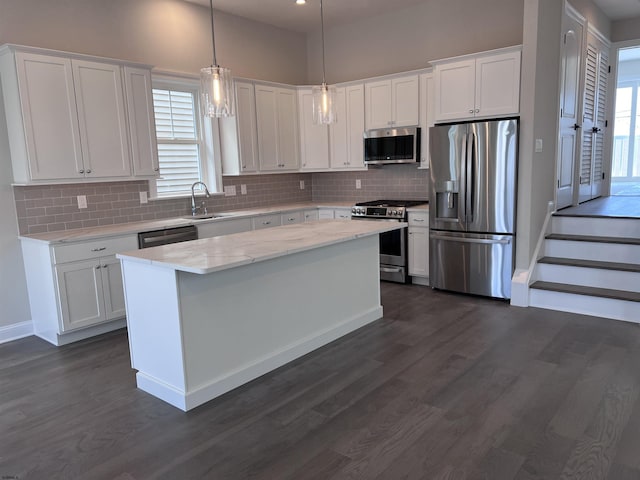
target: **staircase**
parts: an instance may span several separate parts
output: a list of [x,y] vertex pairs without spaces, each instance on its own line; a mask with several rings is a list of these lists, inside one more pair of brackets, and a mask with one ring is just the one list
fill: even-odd
[[640,323],[640,218],[572,216],[553,214],[551,233],[546,236],[541,257],[538,261],[532,276],[535,281],[529,286],[529,306],[571,312]]

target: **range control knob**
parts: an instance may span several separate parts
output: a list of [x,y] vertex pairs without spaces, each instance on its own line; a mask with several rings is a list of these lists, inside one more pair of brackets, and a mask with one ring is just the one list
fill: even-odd
[[352,214],[353,214],[357,213],[357,209],[355,208],[356,207],[352,208]]

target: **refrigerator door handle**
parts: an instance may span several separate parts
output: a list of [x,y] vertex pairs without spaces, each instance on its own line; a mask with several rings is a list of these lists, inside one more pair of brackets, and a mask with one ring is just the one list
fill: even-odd
[[473,222],[474,216],[473,204],[474,184],[475,180],[474,175],[474,163],[476,160],[476,154],[475,143],[476,137],[474,133],[468,134],[468,142],[466,150],[466,164],[465,175],[466,179],[465,198],[465,222],[469,223]]
[[445,235],[432,232],[431,234],[431,238],[440,240],[449,241],[453,241],[462,243],[483,244],[501,244],[506,245],[511,243],[511,238],[503,239],[484,239],[464,237],[454,236]]
[[467,215],[466,207],[467,189],[468,180],[466,174],[468,159],[468,140],[469,136],[465,133],[462,137],[462,150],[460,172],[460,178],[459,201],[458,213],[459,219],[466,229]]

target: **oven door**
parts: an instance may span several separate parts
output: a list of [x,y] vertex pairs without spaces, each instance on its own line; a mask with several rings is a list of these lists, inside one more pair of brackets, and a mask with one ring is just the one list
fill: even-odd
[[[403,228],[379,234],[380,256],[380,263],[386,265],[406,267],[406,250],[407,246],[406,233],[407,228]],[[400,220],[393,219],[369,218],[365,217],[352,217],[352,220],[382,221],[397,222]]]

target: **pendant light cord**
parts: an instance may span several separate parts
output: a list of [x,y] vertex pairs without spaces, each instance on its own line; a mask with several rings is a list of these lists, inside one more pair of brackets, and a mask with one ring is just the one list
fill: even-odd
[[320,0],[321,25],[322,50],[322,58],[323,80],[322,84],[326,84],[325,75],[325,49],[324,28],[323,5],[323,0]]
[[217,66],[216,50],[215,43],[214,27],[213,10],[213,0],[210,0],[210,5],[211,27],[212,40],[213,58],[213,65],[211,66]]

